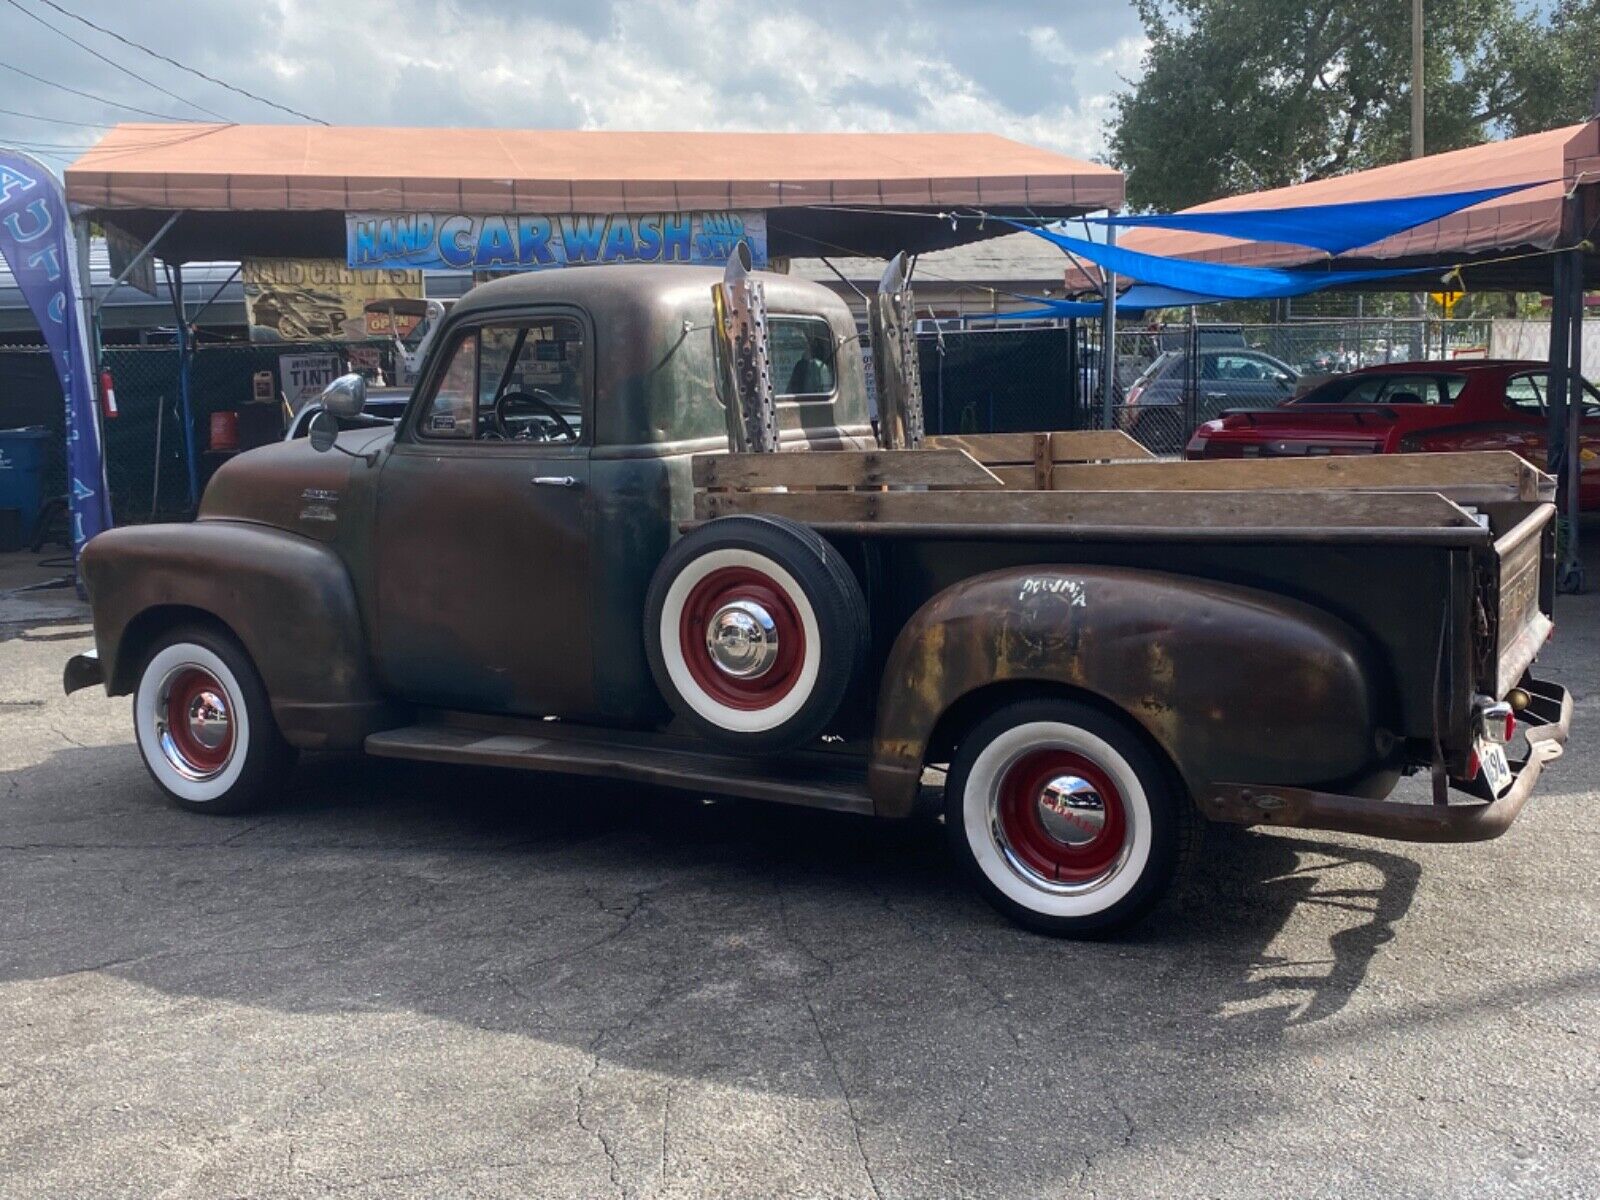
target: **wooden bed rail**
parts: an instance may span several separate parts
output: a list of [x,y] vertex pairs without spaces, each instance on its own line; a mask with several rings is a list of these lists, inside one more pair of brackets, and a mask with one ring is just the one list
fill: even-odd
[[1059,465],[1125,461],[1154,461],[1151,452],[1124,432],[1117,430],[1102,431],[1063,431],[1032,433],[1003,433],[929,436],[923,443],[925,449],[957,449],[965,451],[990,469],[1009,487],[1051,490],[1054,485],[1054,472]]
[[895,486],[969,491],[1002,488],[1002,480],[961,449],[864,451],[842,450],[696,455],[691,462],[694,487],[703,490],[734,490],[784,488],[791,490],[838,489],[878,489]]

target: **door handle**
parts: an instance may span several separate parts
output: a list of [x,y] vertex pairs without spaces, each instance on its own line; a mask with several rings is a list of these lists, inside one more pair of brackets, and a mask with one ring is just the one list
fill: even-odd
[[532,479],[532,484],[536,486],[546,486],[568,488],[574,488],[580,486],[580,482],[576,477],[568,475],[560,476],[537,476]]

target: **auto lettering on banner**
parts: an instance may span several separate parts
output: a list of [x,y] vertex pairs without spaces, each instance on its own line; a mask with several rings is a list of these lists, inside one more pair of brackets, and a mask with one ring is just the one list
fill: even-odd
[[66,443],[72,544],[75,558],[87,541],[112,524],[103,448],[95,410],[94,376],[88,338],[79,301],[76,249],[60,183],[48,169],[26,153],[0,148],[0,251],[37,322],[54,363],[61,384],[66,414]]
[[612,263],[641,263],[725,265],[742,239],[749,245],[754,268],[768,266],[766,216],[759,212],[712,212],[629,214],[558,214],[473,215],[438,212],[382,213],[346,213],[347,264],[351,269],[524,270]]

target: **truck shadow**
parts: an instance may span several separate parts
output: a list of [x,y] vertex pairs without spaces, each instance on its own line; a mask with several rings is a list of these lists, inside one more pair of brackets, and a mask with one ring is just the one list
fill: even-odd
[[[912,1140],[976,1136],[990,1120],[977,1090],[1001,1079],[1020,1102],[1056,1104],[1118,1090],[1131,1062],[1183,1064],[1186,1085],[1155,1105],[1199,1137],[1207,1118],[1185,1112],[1187,1089],[1206,1088],[1218,1120],[1245,1122],[1276,1102],[1243,1082],[1288,1029],[1330,1019],[1350,1001],[1410,904],[1421,874],[1414,860],[1363,844],[1237,832],[1203,862],[1188,904],[1128,937],[1105,943],[1055,942],[1012,928],[972,894],[945,852],[942,828],[929,822],[893,824],[610,784],[328,757],[305,763],[283,804],[248,818],[199,817],[169,809],[144,778],[131,746],[68,750],[12,775],[0,863],[0,981],[43,980],[95,970],[164,992],[292,1013],[394,1009],[580,1050],[608,1069],[803,1096],[859,1095]],[[916,1111],[897,1115],[894,1094],[917,1089]]]

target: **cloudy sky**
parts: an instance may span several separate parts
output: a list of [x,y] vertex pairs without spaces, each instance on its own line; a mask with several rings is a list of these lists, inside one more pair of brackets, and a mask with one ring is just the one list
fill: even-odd
[[[1109,96],[1137,69],[1143,43],[1133,10],[1118,0],[1004,4],[819,0],[803,5],[627,0],[554,4],[489,0],[55,0],[66,10],[234,85],[332,123],[622,129],[991,131],[1084,158],[1100,154]],[[151,119],[50,85],[57,84],[173,118],[207,120],[202,108],[238,123],[282,121],[291,117],[131,49],[38,0],[0,0],[0,107],[28,116],[0,113],[0,142],[36,149],[57,167],[98,135],[93,123]],[[142,78],[138,79],[73,44],[28,14],[39,18]]]

